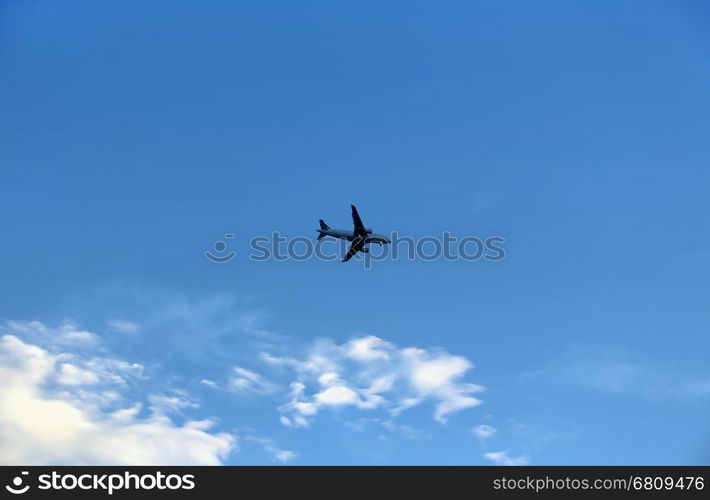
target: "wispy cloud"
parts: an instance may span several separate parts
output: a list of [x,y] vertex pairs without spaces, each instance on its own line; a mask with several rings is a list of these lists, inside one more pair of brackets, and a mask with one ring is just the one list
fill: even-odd
[[589,390],[612,395],[633,395],[652,398],[674,398],[710,395],[710,374],[691,374],[661,366],[654,366],[629,360],[626,356],[587,355],[583,357],[578,357],[568,364],[523,374],[523,381],[545,380],[555,384],[574,385]]
[[234,391],[240,393],[267,394],[274,392],[278,387],[266,379],[261,375],[253,371],[238,366],[233,368],[233,372],[228,382],[229,388]]
[[247,436],[248,440],[261,445],[274,461],[284,464],[295,460],[298,456],[295,451],[282,449],[275,445],[272,439],[258,436]]
[[173,413],[180,413],[182,409],[194,408],[192,409],[199,408],[199,404],[184,391],[172,389],[169,394],[152,394],[147,397],[150,404],[150,409],[154,414],[165,415]]
[[141,330],[140,326],[136,323],[131,321],[118,319],[113,319],[106,322],[107,326],[112,330],[121,333],[132,334],[137,333]]
[[473,434],[483,442],[495,435],[498,432],[495,428],[489,425],[482,424],[475,426],[472,430]]
[[61,346],[67,345],[78,346],[95,344],[99,339],[98,335],[89,331],[80,328],[78,324],[70,320],[66,320],[56,327],[50,327],[39,321],[25,321],[14,320],[5,322],[4,327],[7,331],[13,332],[46,345]]
[[494,463],[498,465],[512,466],[523,465],[528,465],[530,462],[529,457],[525,456],[514,457],[510,457],[506,451],[498,451],[496,452],[492,452],[484,453],[484,457]]
[[58,382],[65,385],[91,385],[99,382],[99,377],[95,372],[83,369],[71,363],[61,363],[56,377]]

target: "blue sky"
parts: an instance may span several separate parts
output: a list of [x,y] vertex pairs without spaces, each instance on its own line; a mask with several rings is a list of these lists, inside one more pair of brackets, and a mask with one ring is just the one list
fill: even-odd
[[[171,2],[7,1],[0,4],[0,218],[3,237],[0,249],[0,365],[5,387],[0,390],[0,459],[3,463],[448,464],[707,464],[710,397],[708,322],[708,163],[710,11],[704,2],[446,2],[335,3],[331,2]],[[347,229],[351,202],[375,231],[412,235],[503,236],[507,258],[499,262],[382,260],[366,271],[360,263],[250,261],[249,238],[274,232],[314,237],[318,218]],[[238,255],[226,264],[211,263],[202,254],[226,233],[237,234],[228,244]],[[54,411],[66,418],[45,420]]]

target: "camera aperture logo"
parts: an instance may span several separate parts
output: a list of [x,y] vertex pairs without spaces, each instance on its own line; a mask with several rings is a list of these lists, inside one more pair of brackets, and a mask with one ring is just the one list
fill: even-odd
[[22,494],[28,491],[30,487],[29,485],[22,486],[23,484],[23,476],[28,475],[28,471],[22,471],[20,475],[13,478],[11,485],[6,485],[5,487],[7,491],[13,494]]
[[[216,263],[225,263],[230,261],[236,254],[234,251],[229,251],[227,254],[228,247],[227,243],[223,240],[219,240],[213,243],[213,248],[216,254],[212,254],[210,250],[205,251],[204,254],[207,258],[209,260]],[[225,233],[224,236],[225,239],[231,239],[235,238],[235,234],[231,233]]]
[[[52,473],[39,475],[37,489],[42,490],[87,490],[104,491],[111,495],[116,491],[123,490],[191,490],[195,488],[195,476],[191,474],[165,474],[159,471],[155,473],[137,474],[126,471],[120,474],[77,474],[69,473],[63,474],[53,471]],[[20,476],[13,478],[11,485],[6,485],[6,490],[13,494],[20,495],[31,489],[28,483],[23,487],[23,476],[28,476],[28,471],[22,471]]]

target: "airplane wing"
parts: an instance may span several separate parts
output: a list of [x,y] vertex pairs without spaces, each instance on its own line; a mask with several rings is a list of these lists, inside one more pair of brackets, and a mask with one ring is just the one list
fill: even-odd
[[364,246],[364,238],[358,237],[353,240],[350,248],[347,253],[343,258],[341,262],[346,262],[356,255],[358,251],[362,250]]
[[352,211],[352,215],[354,227],[354,232],[355,236],[365,236],[366,234],[365,228],[363,223],[355,206],[351,204]]
[[347,253],[343,258],[341,262],[346,262],[352,258],[356,253],[357,255],[358,250],[353,248],[352,249],[352,245],[350,249]]

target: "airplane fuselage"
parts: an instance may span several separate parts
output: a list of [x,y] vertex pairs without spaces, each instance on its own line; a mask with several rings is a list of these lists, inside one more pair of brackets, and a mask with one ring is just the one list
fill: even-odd
[[[319,229],[318,231],[321,235],[328,236],[349,241],[353,241],[356,237],[353,231],[333,229]],[[375,243],[381,245],[386,244],[391,242],[386,236],[374,233],[368,228],[366,232],[364,244]]]

